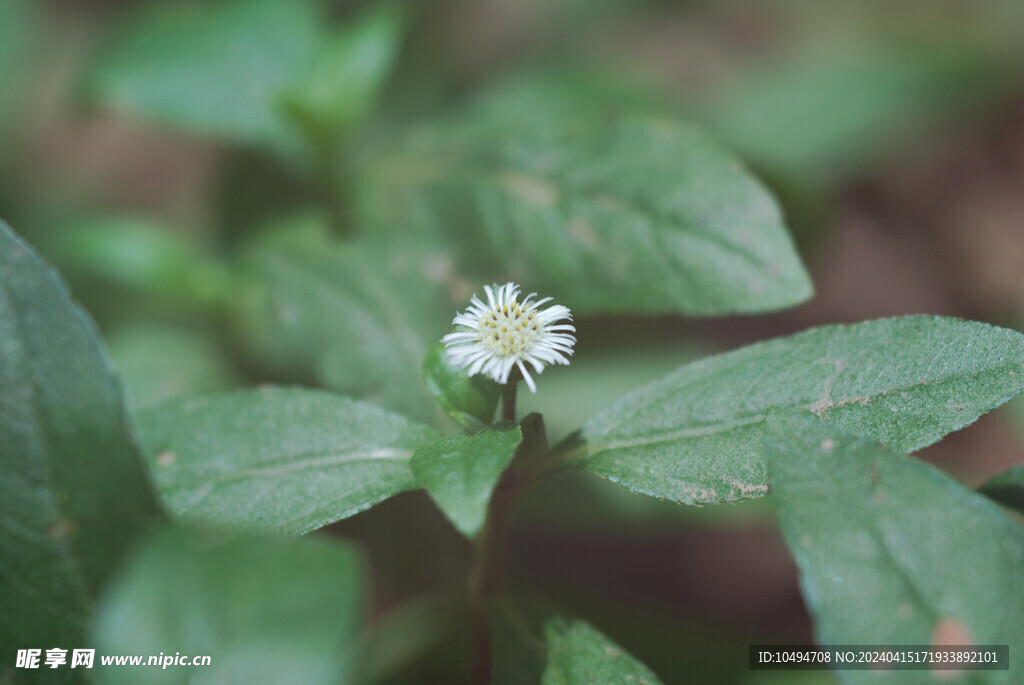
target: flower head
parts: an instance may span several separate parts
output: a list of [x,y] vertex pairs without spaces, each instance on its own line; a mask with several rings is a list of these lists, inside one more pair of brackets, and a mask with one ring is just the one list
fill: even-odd
[[453,321],[457,331],[443,337],[449,358],[454,365],[460,368],[468,367],[468,374],[472,376],[482,372],[499,383],[506,384],[513,368],[517,366],[532,393],[536,391],[536,386],[525,364],[531,365],[536,373],[540,374],[548,363],[568,364],[576,339],[571,333],[576,331],[572,324],[556,322],[572,319],[570,309],[561,305],[553,305],[541,311],[540,306],[550,301],[550,297],[533,302],[534,292],[518,302],[519,286],[510,282],[504,285],[484,286],[488,302],[484,303],[474,295],[466,312],[457,314]]

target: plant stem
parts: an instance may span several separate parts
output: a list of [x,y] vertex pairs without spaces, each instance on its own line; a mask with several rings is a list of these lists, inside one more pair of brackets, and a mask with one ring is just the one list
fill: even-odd
[[[475,638],[470,663],[470,683],[485,685],[491,681],[491,641],[488,605],[502,593],[505,554],[513,507],[517,499],[537,481],[537,469],[543,463],[549,451],[542,417],[538,413],[525,417],[520,427],[524,436],[511,463],[501,475],[490,498],[484,523],[475,537],[472,564],[467,581],[467,588],[473,619]],[[503,390],[503,420],[515,422],[516,389],[522,375],[516,370]]]
[[[467,585],[471,610],[474,615],[475,642],[470,665],[470,682],[486,685],[491,679],[491,644],[489,618],[487,612],[487,601],[501,593],[503,560],[503,552],[505,547],[511,509],[519,489],[514,473],[509,469],[501,477],[490,500],[484,525],[478,533],[474,545],[474,554]],[[514,389],[511,406],[514,414]]]
[[502,392],[502,420],[515,422],[516,418],[516,412],[515,408],[518,383],[520,378],[520,375],[517,369],[509,379]]

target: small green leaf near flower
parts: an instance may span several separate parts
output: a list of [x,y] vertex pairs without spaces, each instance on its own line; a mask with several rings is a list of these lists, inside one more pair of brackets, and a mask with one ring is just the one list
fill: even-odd
[[489,379],[479,375],[470,377],[463,370],[452,365],[443,343],[438,343],[429,349],[424,359],[423,370],[425,383],[429,392],[454,421],[464,428],[472,432],[480,431],[492,423],[500,394],[500,387]]
[[500,477],[514,456],[523,436],[519,426],[499,425],[473,435],[456,435],[423,445],[412,456],[410,466],[418,484],[424,487],[458,530],[469,538],[473,538],[484,524],[489,502]]

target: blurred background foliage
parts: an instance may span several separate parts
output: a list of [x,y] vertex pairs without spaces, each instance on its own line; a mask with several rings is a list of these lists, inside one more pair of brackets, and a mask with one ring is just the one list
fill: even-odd
[[[174,396],[266,382],[311,384],[367,399],[451,431],[420,380],[420,362],[481,284],[515,277],[577,310],[579,346],[571,368],[550,370],[521,409],[543,411],[553,443],[628,390],[704,354],[822,323],[923,312],[961,316],[1019,328],[1024,324],[1024,4],[1013,0],[858,1],[821,3],[804,0],[499,0],[134,2],[109,0],[0,0],[0,214],[57,266],[100,325],[119,369],[133,412]],[[746,671],[746,644],[811,640],[794,573],[765,500],[697,510],[632,496],[589,477],[566,476],[537,488],[518,511],[509,560],[513,585],[567,604],[671,682],[776,682]],[[688,121],[737,155],[775,194],[813,279],[815,299],[780,314],[710,318],[686,316],[764,311],[778,306],[767,299],[744,307],[723,294],[717,311],[703,311],[642,269],[618,285],[585,256],[616,237],[615,214],[595,214],[596,238],[584,226],[554,250],[543,210],[511,216],[481,179],[448,173],[468,160],[482,169],[544,163],[545,141],[584,140],[564,153],[581,166],[599,166],[604,118],[625,113]],[[461,632],[439,630],[431,599],[459,589],[469,549],[423,494],[411,492],[329,529],[361,542],[369,553],[374,594],[369,613],[391,643],[371,666],[401,683],[460,673]],[[1021,460],[1024,406],[1020,400],[920,454],[971,486]],[[493,133],[520,125],[541,131],[530,147],[503,147]],[[673,158],[638,146],[635,168],[670,168]],[[635,193],[670,192],[653,173]],[[451,643],[450,663],[429,648],[438,640]],[[548,189],[520,185],[514,189],[540,201]],[[634,145],[627,132],[607,145]]]

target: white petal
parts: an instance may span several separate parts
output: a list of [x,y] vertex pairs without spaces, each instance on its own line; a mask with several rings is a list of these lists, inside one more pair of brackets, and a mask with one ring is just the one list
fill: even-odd
[[503,366],[501,370],[500,378],[499,382],[503,384],[507,383],[510,375],[511,369],[517,361],[516,356],[510,356],[505,358]]
[[469,331],[465,332],[458,332],[447,334],[440,341],[448,345],[474,341],[479,339],[479,334],[476,332]]
[[571,314],[567,307],[560,305],[554,305],[543,311],[538,313],[538,318],[545,323],[553,323],[561,319],[567,319],[571,320]]
[[535,355],[531,355],[524,358],[534,367],[534,368],[538,374],[542,372],[544,368],[544,365],[541,359],[540,359]]
[[536,394],[536,385],[529,373],[524,366],[521,361],[518,361],[517,364],[520,370],[527,385],[532,393]]

